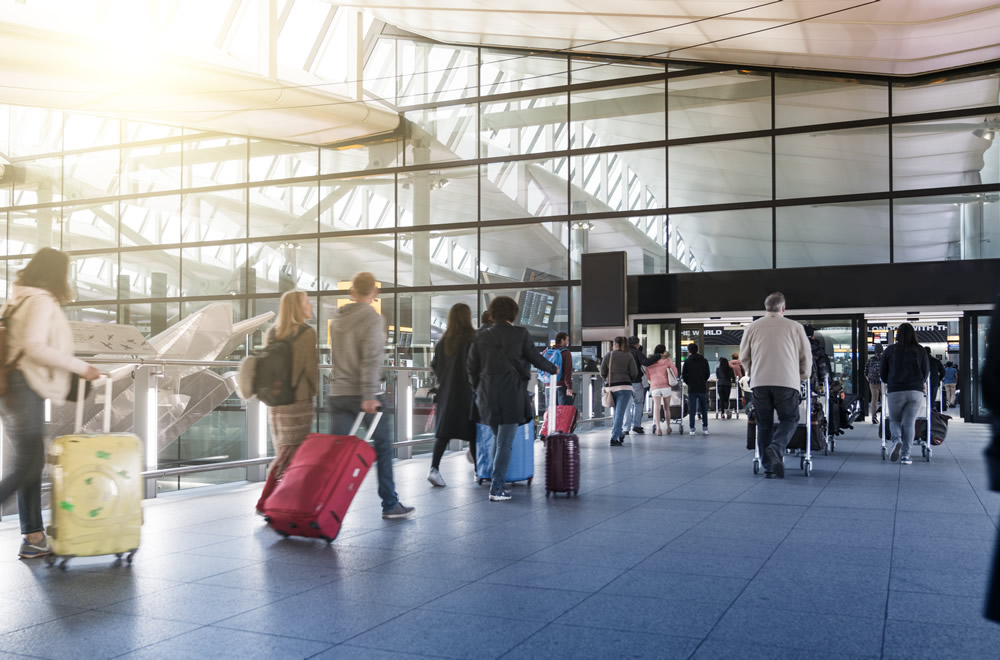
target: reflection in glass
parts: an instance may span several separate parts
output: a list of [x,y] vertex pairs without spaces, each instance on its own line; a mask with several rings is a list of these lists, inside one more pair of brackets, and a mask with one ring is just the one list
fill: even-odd
[[655,215],[630,218],[618,218],[575,220],[570,223],[572,272],[571,277],[575,279],[580,277],[581,255],[585,253],[616,251],[625,251],[627,256],[627,275],[667,273],[667,256],[666,243],[667,229],[666,216]]
[[249,248],[249,260],[251,293],[283,293],[289,290],[296,289],[308,291],[317,289],[317,265],[316,238],[264,243],[250,243]]
[[250,140],[249,176],[251,181],[257,181],[310,176],[316,175],[318,170],[318,148],[313,146],[272,141]]
[[187,194],[183,195],[182,222],[182,241],[186,243],[206,241],[245,238],[247,221],[246,189]]
[[406,113],[405,118],[409,121],[405,157],[407,165],[444,161],[472,159],[476,158],[477,140],[476,131],[477,105],[453,105],[436,108],[417,110]]
[[318,187],[315,181],[300,183],[258,187],[251,188],[249,192],[250,236],[257,237],[296,234],[311,234],[317,232],[318,222]]
[[481,309],[487,309],[491,301],[498,296],[509,296],[517,302],[519,307],[518,317],[514,325],[522,326],[528,329],[533,344],[540,350],[551,345],[557,332],[568,332],[568,313],[569,301],[567,288],[547,286],[542,281],[529,288],[485,290],[480,293]]
[[816,266],[885,263],[889,262],[889,210],[887,201],[865,202],[786,207],[777,208],[777,267],[811,267]]
[[422,231],[397,235],[397,268],[398,286],[411,286],[475,284],[477,280],[477,251],[478,229],[467,229],[444,231]]
[[487,220],[564,215],[568,212],[566,179],[567,175],[567,158],[562,157],[545,160],[491,163],[481,168],[481,220]]
[[585,90],[571,92],[571,132],[572,148],[583,148],[659,140],[665,139],[666,131],[664,112],[665,100],[663,81],[637,85]]
[[566,149],[568,144],[567,115],[568,95],[562,93],[557,95],[513,99],[481,104],[480,129],[480,158],[538,153]]
[[359,144],[356,139],[349,144],[331,148],[325,147],[320,148],[321,174],[336,174],[371,169],[395,167],[401,165],[399,141],[393,137],[377,137]]
[[121,200],[120,207],[121,245],[126,246],[170,244],[181,242],[181,195],[168,195],[137,199]]
[[571,212],[575,214],[628,210],[645,210],[666,207],[664,148],[604,153],[573,157],[572,165]]
[[927,122],[903,123],[892,126],[893,146],[893,185],[895,190],[1000,183],[1000,140],[995,139],[1000,127],[1000,117],[976,117]]
[[415,226],[462,222],[475,222],[478,218],[477,205],[478,167],[472,166],[434,170],[422,170],[398,175],[397,201],[399,217],[398,226]]
[[503,94],[557,86],[567,84],[568,57],[550,53],[530,53],[523,51],[498,51],[490,49],[482,49],[481,54],[480,91],[481,95]]
[[592,56],[574,55],[571,59],[571,80],[574,84],[594,81],[619,80],[624,78],[654,74],[663,73],[664,69],[662,64],[653,62],[623,62],[617,59]]
[[42,204],[59,201],[63,198],[62,181],[62,162],[60,158],[43,158],[43,159],[19,161],[16,166],[23,174],[23,181],[20,176],[15,178],[14,182],[13,205],[18,206],[23,205]]
[[120,318],[118,322],[129,325],[133,325],[147,338],[160,333],[179,321],[179,302],[157,302],[153,303],[123,304],[118,306]]
[[206,138],[186,138],[183,143],[183,153],[184,183],[185,187],[198,187],[242,183],[246,182],[247,139],[225,136],[215,136]]
[[131,194],[180,189],[182,181],[181,172],[182,145],[178,142],[127,148],[122,150],[122,193]]
[[394,224],[393,212],[395,201],[395,179],[392,174],[375,176],[340,179],[323,182],[320,186],[320,231],[336,231],[392,228]]
[[484,283],[547,281],[568,279],[569,224],[565,221],[503,226],[486,226],[481,229],[479,266],[480,280]]
[[404,106],[445,101],[473,97],[477,95],[477,52],[475,48],[405,40],[397,40],[397,64],[399,88],[397,105]]
[[180,249],[168,249],[166,250],[151,250],[121,252],[121,290],[123,298],[155,298],[178,297],[180,288]]
[[771,85],[769,73],[740,70],[675,78],[668,81],[667,93],[668,113],[668,138],[673,139],[771,129]]
[[672,208],[700,205],[770,200],[772,196],[771,173],[771,138],[748,139],[669,147],[668,153],[669,166],[669,203]]
[[66,155],[63,162],[64,174],[63,191],[66,198],[71,200],[110,196],[118,194],[120,153],[118,148]]
[[338,284],[344,282],[349,283],[354,274],[362,270],[372,272],[383,287],[390,287],[395,285],[395,267],[394,254],[395,236],[391,234],[366,234],[368,235],[328,238],[320,238],[320,289],[324,291],[334,291],[338,289]]
[[776,140],[776,184],[778,198],[820,196],[885,191],[889,189],[889,151],[888,126],[780,136]]
[[898,199],[894,201],[894,262],[937,261],[960,259],[987,259],[1000,257],[1000,193],[984,193],[933,197]]
[[996,105],[1000,83],[996,70],[986,72],[947,74],[930,82],[903,79],[892,83],[892,100],[893,114],[897,116],[902,115]]
[[60,209],[44,208],[27,211],[12,211],[8,213],[7,254],[11,256],[18,255],[32,255],[39,249],[45,247],[60,248]]
[[107,146],[118,145],[120,141],[121,121],[117,119],[81,114],[67,111],[64,115],[64,143],[63,148],[67,150],[90,149]]
[[460,292],[436,291],[432,293],[400,293],[397,297],[399,307],[398,316],[400,323],[400,343],[398,349],[399,359],[410,362],[405,366],[430,367],[434,346],[440,339],[446,329],[449,310],[454,304],[461,303],[467,304],[471,309],[474,326],[478,326],[477,296],[475,292]]
[[[710,272],[732,270],[766,269],[772,266],[772,212],[770,208],[689,214],[672,214],[670,218],[671,272],[694,270]],[[694,269],[690,265],[692,260],[698,265]]]
[[200,247],[190,247],[182,249],[183,278],[181,292],[181,296],[205,296],[210,295],[223,297],[245,293],[246,244],[229,244]]
[[12,105],[9,108],[9,119],[11,128],[9,132],[10,140],[6,157],[18,157],[59,152],[63,150],[63,111]]
[[[70,275],[70,284],[73,291],[73,299],[79,301],[102,300],[115,300],[119,298],[118,279],[118,266],[119,254],[110,254],[71,256]],[[126,290],[123,286],[123,295]]]
[[113,249],[118,246],[118,216],[117,201],[106,204],[78,206],[68,206],[63,209],[62,250],[72,250]]
[[805,73],[775,73],[775,128],[887,117],[888,113],[888,88],[885,82],[812,75]]

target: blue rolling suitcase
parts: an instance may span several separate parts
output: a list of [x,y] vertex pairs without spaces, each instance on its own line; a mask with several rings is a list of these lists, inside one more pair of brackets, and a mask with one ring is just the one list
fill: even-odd
[[[534,474],[534,447],[535,431],[534,422],[530,421],[519,428],[513,443],[511,458],[506,477],[506,482],[527,481],[530,487]],[[492,431],[487,425],[477,424],[476,453],[476,474],[479,484],[492,479],[493,466],[495,449],[495,439]]]

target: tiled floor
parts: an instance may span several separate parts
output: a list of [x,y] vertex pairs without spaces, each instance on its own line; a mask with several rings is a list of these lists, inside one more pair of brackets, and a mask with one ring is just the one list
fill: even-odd
[[805,478],[792,458],[785,481],[755,478],[744,444],[745,421],[711,421],[712,436],[639,437],[622,448],[608,448],[604,430],[584,434],[582,490],[579,499],[545,498],[541,445],[536,445],[537,480],[533,487],[515,486],[509,503],[488,503],[486,486],[474,486],[464,455],[447,455],[441,470],[451,486],[433,490],[425,480],[427,458],[396,463],[397,486],[404,502],[419,508],[412,520],[381,521],[373,474],[368,477],[335,544],[278,538],[251,511],[261,486],[255,484],[182,493],[147,503],[143,545],[132,567],[113,567],[104,559],[75,559],[66,572],[15,559],[16,519],[0,524],[0,658],[31,656],[50,658],[251,658],[621,658],[1000,658],[1000,626],[985,622],[980,613],[1000,512],[1000,495],[987,491],[981,455],[989,433],[984,426],[956,424],[932,461],[905,466],[880,461],[875,427],[863,423],[839,439],[835,456],[816,456],[813,476]]

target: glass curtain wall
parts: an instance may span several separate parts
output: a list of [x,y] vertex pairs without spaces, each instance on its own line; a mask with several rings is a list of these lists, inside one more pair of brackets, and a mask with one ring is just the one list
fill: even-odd
[[[0,105],[0,152],[6,160],[0,185],[0,296],[33,252],[46,245],[70,251],[75,299],[69,314],[76,320],[131,323],[149,337],[215,303],[227,303],[234,323],[274,309],[282,292],[298,288],[315,297],[323,355],[328,356],[326,324],[356,270],[373,270],[384,291],[379,306],[389,326],[386,365],[426,367],[454,302],[467,302],[477,316],[495,295],[507,294],[535,312],[522,319],[540,347],[564,330],[578,343],[579,255],[588,252],[624,250],[630,275],[1000,257],[1000,75],[992,68],[906,80],[592,58],[573,55],[451,46],[400,38],[374,40],[364,63],[364,93],[399,111],[402,125],[396,133],[325,146],[286,143],[39,108]],[[172,449],[171,460],[243,453],[216,441],[188,451],[177,448],[204,431],[195,428]],[[240,435],[218,416],[203,423],[226,426],[213,437]]]

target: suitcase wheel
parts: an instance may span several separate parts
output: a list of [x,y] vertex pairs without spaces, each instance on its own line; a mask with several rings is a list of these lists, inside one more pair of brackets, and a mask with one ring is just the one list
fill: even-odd
[[54,555],[49,555],[45,556],[45,563],[50,567],[54,565],[57,559],[58,558]]
[[279,535],[284,538],[288,538],[290,535],[289,533],[282,530],[276,530]]
[[527,480],[527,485],[530,487],[532,484],[533,477],[529,477]]
[[64,557],[59,564],[59,568],[62,570],[66,570],[70,559],[70,557]]
[[137,550],[131,550],[126,557],[126,563],[130,565],[132,564],[135,553],[136,554]]
[[548,497],[551,495],[552,491],[548,490],[547,489],[545,494],[547,498]]
[[329,545],[332,544],[332,543],[334,539],[330,537],[324,535],[324,536],[319,537],[323,540]]
[[270,516],[264,516],[263,521],[264,519],[265,523],[270,524],[272,519],[271,518]]

